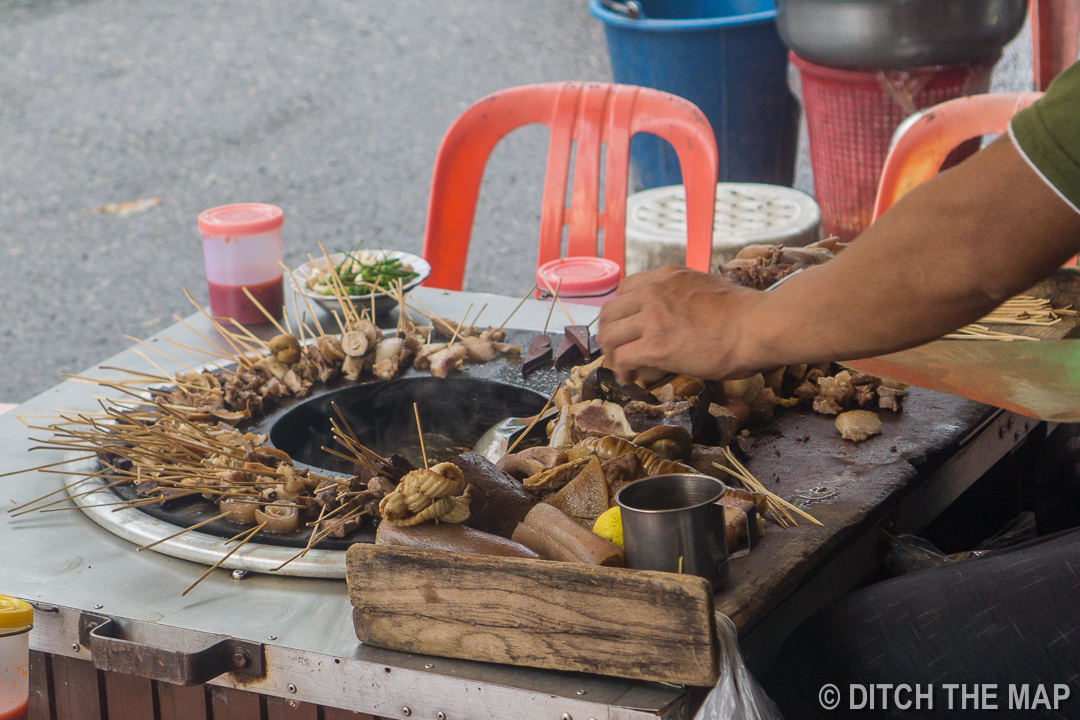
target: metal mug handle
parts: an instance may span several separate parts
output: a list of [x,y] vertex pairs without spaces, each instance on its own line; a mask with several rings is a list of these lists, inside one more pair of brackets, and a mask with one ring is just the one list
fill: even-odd
[[742,512],[745,518],[747,525],[747,546],[739,551],[733,551],[733,548],[728,547],[728,559],[739,558],[749,554],[752,549],[758,544],[759,539],[757,531],[756,511],[752,512],[744,508],[721,505],[718,501],[714,506],[720,509],[720,523],[724,530],[726,540],[726,519],[723,508],[726,507]]

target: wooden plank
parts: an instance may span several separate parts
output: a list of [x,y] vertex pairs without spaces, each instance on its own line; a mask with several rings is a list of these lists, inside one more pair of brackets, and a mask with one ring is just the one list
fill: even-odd
[[280,697],[267,697],[266,703],[267,709],[267,720],[319,720],[319,709],[318,705]]
[[55,720],[55,713],[53,705],[53,694],[49,656],[42,652],[31,650],[29,657],[29,687],[28,720]]
[[400,547],[354,544],[347,553],[347,575],[357,637],[365,643],[400,651],[694,685],[712,685],[717,678],[717,648],[714,636],[713,597],[706,580],[693,576],[524,559],[460,554]]
[[323,720],[381,720],[383,719],[365,713],[337,708],[323,707]]
[[156,720],[157,716],[152,681],[148,679],[115,672],[103,672],[108,720]]
[[185,687],[163,682],[155,682],[160,716],[160,720],[211,720],[211,714],[209,700],[205,686],[197,686]]
[[57,720],[105,720],[107,716],[104,693],[104,687],[99,672],[90,661],[54,655],[51,660],[56,716]]
[[263,704],[266,699],[257,694],[231,688],[210,686],[212,714],[212,720],[264,720],[265,716]]

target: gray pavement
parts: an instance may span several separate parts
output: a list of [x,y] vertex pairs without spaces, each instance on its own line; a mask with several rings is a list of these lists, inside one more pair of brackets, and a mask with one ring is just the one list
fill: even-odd
[[[527,83],[567,79],[611,80],[602,28],[587,12],[585,0],[548,0],[542,3],[472,0],[454,2],[347,0],[191,0],[170,3],[129,0],[0,0],[0,368],[0,402],[20,402],[56,383],[61,372],[76,372],[130,344],[123,335],[146,336],[191,312],[183,288],[205,303],[206,294],[196,216],[204,208],[231,202],[264,201],[284,207],[286,262],[298,265],[320,240],[335,249],[355,244],[420,251],[431,171],[439,140],[452,119],[472,101],[497,89]],[[496,149],[486,176],[466,281],[468,290],[521,293],[534,273],[547,131],[533,127],[514,134]],[[125,217],[87,212],[96,206],[159,196],[164,203],[143,215]],[[1030,87],[1030,56],[1024,59],[1022,35],[1002,81],[1001,90]],[[805,162],[798,185],[809,187]]]

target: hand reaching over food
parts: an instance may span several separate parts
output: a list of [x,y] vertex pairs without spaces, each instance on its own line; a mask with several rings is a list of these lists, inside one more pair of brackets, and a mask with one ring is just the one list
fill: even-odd
[[[597,334],[611,366],[622,379],[647,366],[714,379],[736,378],[781,365],[838,361],[877,356],[928,342],[976,320],[1055,270],[1080,247],[1080,214],[1046,183],[1008,139],[1000,139],[962,164],[914,188],[835,258],[809,268],[769,293],[753,292],[706,275],[674,266],[630,277],[620,286],[620,296],[604,305]],[[1038,236],[1039,242],[1017,241]]]
[[636,369],[652,367],[708,379],[723,379],[753,372],[753,366],[743,359],[739,341],[742,334],[741,319],[758,301],[761,294],[717,277],[675,266],[671,266],[627,277],[620,286],[618,297],[607,302],[601,311],[598,338],[605,352],[606,362],[622,380],[633,379]]

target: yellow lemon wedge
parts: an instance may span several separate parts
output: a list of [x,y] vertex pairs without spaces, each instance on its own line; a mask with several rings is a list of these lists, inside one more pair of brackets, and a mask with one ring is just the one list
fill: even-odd
[[600,515],[595,522],[592,531],[596,534],[608,540],[623,549],[623,532],[620,507],[616,506],[609,509]]

